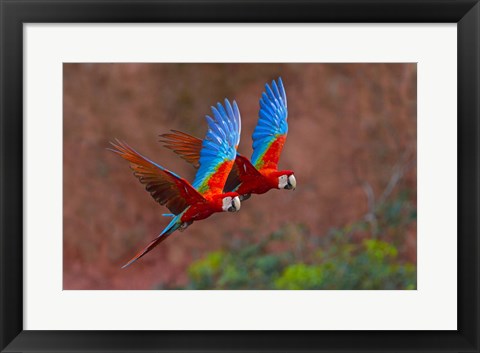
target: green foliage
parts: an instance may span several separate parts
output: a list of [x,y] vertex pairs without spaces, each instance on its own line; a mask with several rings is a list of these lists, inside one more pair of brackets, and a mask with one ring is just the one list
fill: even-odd
[[193,282],[201,282],[205,280],[204,287],[208,287],[214,284],[212,280],[214,276],[220,269],[223,259],[224,255],[221,251],[217,251],[209,254],[203,259],[196,262],[190,266],[189,271],[189,275]]
[[[326,235],[320,237],[311,233],[302,225],[287,225],[258,242],[252,244],[247,242],[239,246],[211,253],[191,265],[189,269],[190,282],[187,289],[285,289],[289,290],[328,289],[416,289],[416,266],[401,259],[398,244],[402,244],[401,238],[416,219],[416,210],[402,193],[392,202],[379,209],[375,216],[375,222],[363,220],[338,228],[331,229]],[[271,251],[279,248],[287,250],[279,251]]]
[[314,289],[322,287],[324,269],[323,266],[300,264],[291,265],[286,267],[282,274],[279,278],[275,280],[275,287],[278,289],[288,289],[292,290],[307,289]]
[[219,251],[209,254],[204,258],[192,264],[189,268],[190,285],[186,288],[191,289],[268,289],[272,278],[279,275],[278,271],[285,267],[291,259],[287,254],[268,254],[265,250],[266,245],[271,242],[275,235],[271,235],[267,240],[256,244],[246,245],[235,251]]

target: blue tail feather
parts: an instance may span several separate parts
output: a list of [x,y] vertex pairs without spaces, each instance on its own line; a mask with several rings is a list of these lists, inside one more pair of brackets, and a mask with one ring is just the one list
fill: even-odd
[[172,233],[179,228],[182,223],[181,220],[181,213],[180,215],[174,216],[174,218],[172,220],[157,238],[157,239],[162,236],[168,234],[168,235]]

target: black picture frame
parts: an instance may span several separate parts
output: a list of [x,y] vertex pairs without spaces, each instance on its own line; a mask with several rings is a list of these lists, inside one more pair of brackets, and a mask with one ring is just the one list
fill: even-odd
[[[0,206],[1,244],[0,263],[0,351],[5,352],[96,352],[233,351],[237,352],[264,351],[278,352],[381,351],[385,352],[414,351],[479,352],[479,224],[477,215],[479,210],[479,106],[480,6],[478,0],[301,0],[297,1],[273,0],[248,1],[230,0],[103,0],[99,1],[83,0],[68,1],[42,0],[0,0],[1,28],[0,51],[1,84],[0,89]],[[27,331],[23,329],[23,104],[23,24],[28,23],[96,23],[207,22],[343,22],[458,23],[458,267],[458,331],[202,331]]]

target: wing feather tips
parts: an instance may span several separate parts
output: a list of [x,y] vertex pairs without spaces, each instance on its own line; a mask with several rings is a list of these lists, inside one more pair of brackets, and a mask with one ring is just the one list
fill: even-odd
[[167,133],[159,135],[161,143],[167,148],[171,150],[189,163],[191,163],[195,168],[199,168],[200,150],[201,150],[203,141],[193,136],[183,132],[176,130],[171,130],[171,133]]
[[112,145],[115,153],[119,154],[122,158],[130,162],[130,166],[138,180],[145,185],[145,189],[150,193],[153,199],[161,205],[165,205],[173,214],[179,214],[190,205],[190,202],[197,202],[204,199],[188,182],[180,177],[176,174],[160,166],[137,152],[126,143],[117,140]]
[[274,93],[276,98],[279,99],[279,98],[281,99],[279,90],[277,84],[275,80],[272,80],[272,85]]
[[[233,107],[227,98],[224,101],[225,108],[219,101],[216,106],[217,107],[211,106],[214,118],[207,116],[207,121],[210,129],[215,137],[216,142],[218,142],[219,148],[222,147],[226,150],[237,147],[240,139],[241,121],[240,112],[236,101],[233,101]],[[228,142],[226,146],[224,142]]]
[[211,107],[213,118],[207,115],[207,122],[208,128],[206,136],[202,143],[199,162],[200,166],[192,186],[202,193],[213,192],[213,193],[222,192],[224,185],[231,168],[228,164],[233,165],[236,155],[236,150],[239,145],[241,125],[240,114],[237,103],[233,100],[233,107],[228,99],[225,99],[223,105],[219,102],[214,106]]
[[221,114],[216,108],[212,106],[211,108],[214,118],[214,119],[207,115],[206,117],[209,129],[213,130],[216,135],[220,138],[219,143],[226,139],[227,135],[226,129],[222,126],[218,124],[222,124],[223,118]]
[[227,112],[223,106],[219,101],[217,104],[218,113],[219,112],[220,113],[219,118],[217,121],[217,122],[221,127],[227,136],[230,129],[229,128],[229,118]]
[[237,103],[234,99],[233,104],[233,106],[235,118],[234,121],[235,125],[234,126],[234,130],[236,134],[235,146],[238,147],[240,141],[241,133],[241,116],[240,111],[238,107]]
[[281,97],[285,106],[286,109],[288,106],[286,92],[284,87],[282,78],[280,77],[279,76],[278,80]]
[[228,141],[229,147],[235,146],[236,142],[235,136],[234,121],[235,119],[232,107],[230,103],[226,98],[224,101],[228,118],[226,121],[227,125],[228,133]]

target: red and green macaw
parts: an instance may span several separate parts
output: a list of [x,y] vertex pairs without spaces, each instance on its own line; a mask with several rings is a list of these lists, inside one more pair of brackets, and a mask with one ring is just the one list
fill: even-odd
[[[282,80],[278,77],[278,83],[272,80],[271,87],[267,83],[261,97],[258,123],[252,136],[253,142],[253,152],[251,160],[237,153],[233,167],[225,185],[224,191],[229,192],[233,191],[238,193],[242,201],[247,199],[253,194],[262,194],[272,189],[296,189],[296,181],[293,170],[278,170],[277,166],[286,138],[288,130],[287,119],[288,115],[286,95]],[[196,168],[200,167],[200,152],[202,144],[202,140],[180,131],[172,130],[172,133],[160,135],[165,146],[173,151]]]
[[217,212],[234,212],[240,210],[240,203],[239,194],[235,192],[223,192],[225,183],[234,163],[237,148],[240,140],[241,124],[240,112],[235,100],[232,105],[225,98],[225,107],[218,103],[216,107],[211,107],[214,118],[206,116],[208,130],[205,138],[199,145],[198,171],[192,184],[179,176],[143,156],[125,143],[116,140],[111,150],[129,162],[134,174],[157,202],[167,207],[172,213],[163,215],[173,218],[166,228],[142,250],[133,257],[123,268],[128,266],[146,254],[178,229],[182,231],[195,221],[202,220]]

